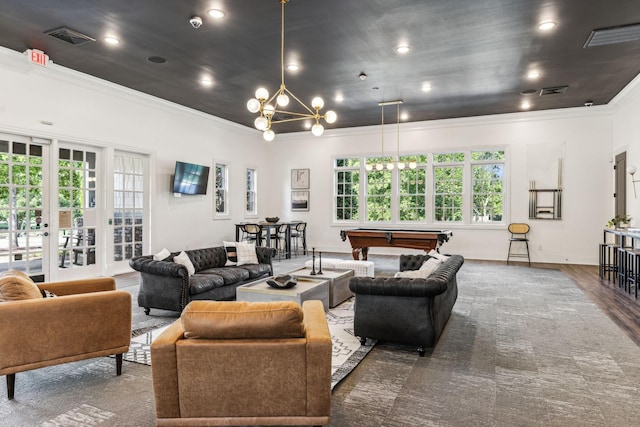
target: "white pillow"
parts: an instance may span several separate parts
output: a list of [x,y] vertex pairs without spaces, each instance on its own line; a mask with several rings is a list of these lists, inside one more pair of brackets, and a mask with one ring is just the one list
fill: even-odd
[[428,272],[425,270],[406,270],[408,271],[397,272],[395,273],[394,278],[419,278],[426,279],[428,276]]
[[444,262],[449,259],[449,256],[443,255],[436,251],[437,250],[432,249],[427,255],[428,255],[441,261]]
[[428,260],[423,263],[419,270],[420,271],[425,271],[427,275],[427,277],[440,266],[441,262],[441,261],[436,258],[429,258]]
[[233,266],[237,265],[237,242],[233,242],[223,241],[223,245],[225,249],[226,253],[227,259],[225,266]]
[[173,258],[174,262],[184,265],[187,269],[189,275],[193,275],[195,272],[195,268],[187,254],[183,251],[177,256]]
[[153,255],[153,259],[156,260],[160,261],[165,259],[171,255],[171,253],[168,249],[164,248],[158,253]]
[[236,242],[237,261],[237,265],[239,266],[247,264],[258,264],[258,261],[255,248],[255,243]]

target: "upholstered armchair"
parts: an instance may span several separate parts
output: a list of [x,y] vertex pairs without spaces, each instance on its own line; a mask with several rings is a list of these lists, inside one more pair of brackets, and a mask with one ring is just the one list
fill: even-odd
[[[16,373],[48,366],[103,356],[116,355],[116,374],[120,375],[122,367],[122,354],[128,351],[131,337],[131,297],[128,292],[116,290],[114,278],[101,278],[47,283],[36,285],[25,275],[18,272],[5,272],[0,277],[0,307],[0,375],[6,375],[8,398],[13,400]],[[43,297],[42,290],[48,291],[56,296]]]
[[302,307],[294,302],[191,301],[179,318],[151,344],[152,372],[157,426],[199,425],[321,425],[330,423],[332,344],[323,306],[320,301],[305,301]]

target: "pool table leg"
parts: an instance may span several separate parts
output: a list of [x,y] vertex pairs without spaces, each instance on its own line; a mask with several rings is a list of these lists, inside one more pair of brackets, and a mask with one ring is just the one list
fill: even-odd
[[364,247],[362,248],[353,248],[352,251],[352,256],[354,260],[360,260],[360,254],[362,254],[362,260],[367,260],[368,252],[369,248],[368,247]]

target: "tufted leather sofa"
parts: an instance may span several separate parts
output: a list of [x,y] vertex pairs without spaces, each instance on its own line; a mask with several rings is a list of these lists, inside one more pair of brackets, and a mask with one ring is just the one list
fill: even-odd
[[[418,346],[418,353],[423,356],[426,348],[435,346],[447,322],[458,295],[456,276],[465,259],[459,255],[452,255],[425,279],[420,278],[356,277],[350,279],[349,288],[356,294],[354,321],[354,333],[364,342],[368,338]],[[400,271],[419,269],[423,262],[430,258],[428,255],[400,255]]]
[[160,261],[154,260],[152,255],[137,257],[130,260],[129,264],[134,270],[139,271],[141,276],[140,289],[138,295],[138,305],[144,308],[147,315],[154,308],[181,312],[191,300],[234,300],[236,295],[235,289],[241,285],[273,274],[272,258],[275,254],[275,249],[264,247],[256,247],[256,253],[259,264],[247,264],[240,266],[226,266],[227,256],[224,246],[185,251],[195,268],[195,274],[189,275],[185,266],[168,260],[179,254],[179,252],[172,253],[166,260]]

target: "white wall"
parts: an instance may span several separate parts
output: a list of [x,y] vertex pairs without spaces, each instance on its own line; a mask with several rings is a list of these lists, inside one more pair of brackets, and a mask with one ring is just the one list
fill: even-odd
[[[627,165],[633,165],[637,167],[639,171],[635,175],[635,180],[640,180],[640,120],[638,120],[638,115],[640,111],[640,75],[633,82],[629,84],[617,98],[613,104],[615,110],[613,124],[613,131],[612,158],[619,153],[626,151],[627,157]],[[627,214],[632,217],[632,226],[640,227],[640,199],[634,197],[633,186],[630,175],[626,174],[627,182]],[[640,182],[635,184],[638,195],[640,198]]]
[[[0,47],[0,132],[82,143],[146,153],[152,155],[153,175],[151,233],[151,250],[206,247],[234,238],[234,224],[244,219],[244,172],[246,166],[257,167],[259,176],[258,186],[260,217],[272,211],[271,184],[268,172],[271,168],[271,147],[265,143],[257,131],[115,85],[54,65],[44,68],[28,63],[23,55]],[[207,196],[174,197],[170,190],[170,177],[173,173],[176,160],[213,166],[214,158],[229,161],[230,173],[230,219],[213,221],[213,189],[211,177]],[[44,125],[40,121],[48,121],[54,125]],[[214,91],[202,96],[215,96]]]
[[[0,47],[0,131],[145,152],[153,157],[155,186],[153,190],[152,250],[202,247],[233,238],[233,224],[244,219],[243,194],[245,166],[256,166],[259,174],[259,218],[276,215],[286,220],[299,219],[309,222],[309,245],[324,251],[350,252],[349,245],[339,239],[339,227],[332,225],[332,155],[378,154],[380,147],[379,126],[328,131],[319,139],[307,133],[278,135],[273,143],[265,143],[256,131],[77,73],[57,66],[42,68],[27,63],[21,54]],[[606,106],[402,124],[401,147],[403,152],[495,147],[507,147],[509,151],[510,221],[527,221],[532,225],[531,240],[533,261],[595,264],[603,226],[613,213],[611,160],[613,152],[628,148],[630,162],[640,167],[640,153],[637,148],[640,125],[632,119],[640,104],[640,96],[634,92],[613,108]],[[528,197],[527,152],[536,147],[541,149],[550,144],[565,144],[563,220],[559,221],[528,220]],[[168,187],[175,160],[213,165],[213,158],[229,161],[231,168],[231,216],[229,220],[214,221],[212,191],[206,196],[174,198]],[[479,229],[452,227],[455,235],[446,247],[446,251],[478,259],[506,259],[508,233],[505,228]],[[290,212],[290,172],[292,168],[311,168],[310,212]],[[634,201],[633,216],[640,218],[639,205]],[[373,253],[398,252],[376,248]],[[41,120],[53,122],[52,127],[41,124]]]
[[[476,148],[507,147],[509,152],[510,188],[510,222],[527,222],[531,224],[531,244],[532,260],[539,262],[593,264],[597,263],[597,246],[602,238],[602,229],[611,213],[610,193],[611,119],[606,108],[593,107],[543,112],[401,124],[401,149],[402,153]],[[348,227],[332,225],[332,155],[378,154],[380,150],[380,130],[378,126],[367,128],[327,131],[321,139],[305,134],[278,136],[275,142],[279,151],[288,153],[282,159],[276,182],[281,181],[283,193],[288,187],[287,174],[291,168],[311,168],[311,191],[310,212],[294,216],[309,221],[308,242],[319,250],[350,252],[349,244],[339,240],[339,230]],[[563,220],[528,220],[528,191],[530,178],[527,174],[527,152],[538,145],[542,151],[550,144],[561,145],[565,146],[563,182]],[[446,244],[445,251],[476,259],[506,259],[509,235],[505,227],[483,229],[451,226],[455,236]],[[395,135],[385,133],[388,148],[387,155],[395,152]],[[374,248],[371,253],[399,253],[396,249]],[[287,210],[288,200],[285,196],[279,213]]]

